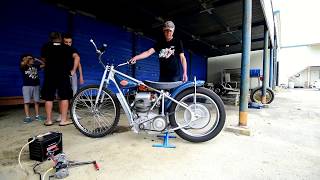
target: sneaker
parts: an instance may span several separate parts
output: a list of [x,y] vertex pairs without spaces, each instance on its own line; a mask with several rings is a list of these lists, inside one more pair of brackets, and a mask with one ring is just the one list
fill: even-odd
[[41,122],[45,120],[45,117],[38,115],[36,117],[35,115],[35,120],[40,121],[41,121]]
[[31,117],[28,117],[24,118],[23,122],[25,123],[29,123],[32,122],[32,118]]

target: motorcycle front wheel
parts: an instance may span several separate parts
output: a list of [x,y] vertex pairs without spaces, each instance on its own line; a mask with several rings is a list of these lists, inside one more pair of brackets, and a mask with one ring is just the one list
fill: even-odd
[[112,92],[104,88],[103,88],[99,97],[98,103],[96,105],[96,100],[99,89],[99,86],[95,85],[91,85],[82,88],[79,90],[72,100],[71,104],[70,113],[73,123],[78,130],[83,134],[87,136],[96,138],[105,136],[113,132],[119,121],[120,111],[120,106],[118,100]]
[[[172,103],[172,104],[169,110],[169,120],[173,128],[182,127],[182,128],[175,131],[180,137],[188,141],[193,142],[204,142],[212,139],[218,135],[224,127],[226,115],[223,102],[218,95],[207,89],[203,87],[196,88],[196,103],[194,103],[194,88],[191,88],[184,91],[177,95],[176,100],[183,104],[188,106],[188,109],[176,103]],[[196,116],[190,116],[192,111]]]

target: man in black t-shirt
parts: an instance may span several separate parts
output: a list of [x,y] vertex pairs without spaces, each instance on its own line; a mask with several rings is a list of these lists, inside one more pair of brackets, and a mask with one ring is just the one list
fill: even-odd
[[[79,58],[80,61],[80,59],[79,52],[73,47],[72,47],[73,39],[71,35],[72,34],[67,33],[63,35],[63,41],[65,45],[67,45],[73,48],[75,53],[74,59]],[[78,87],[78,77],[76,72],[72,77],[71,86],[72,84],[73,95],[75,95],[77,91]],[[81,64],[79,61],[79,65],[77,69],[79,72],[79,83],[82,84],[84,83],[82,68]]]
[[172,21],[166,21],[163,27],[164,39],[156,43],[153,47],[146,51],[145,51],[138,55],[133,57],[130,61],[133,65],[138,60],[146,58],[156,52],[158,53],[160,66],[160,75],[159,82],[171,82],[180,81],[181,79],[180,74],[181,76],[180,69],[180,62],[183,68],[182,81],[184,82],[188,80],[187,73],[187,64],[186,59],[184,55],[182,42],[179,40],[173,37],[175,26]]
[[44,45],[41,52],[41,56],[45,63],[45,75],[44,82],[42,90],[42,99],[46,100],[45,105],[47,116],[47,118],[44,124],[48,126],[53,124],[52,119],[52,112],[53,100],[57,92],[60,102],[61,119],[60,126],[64,126],[72,123],[67,120],[67,114],[69,102],[73,95],[71,87],[70,78],[76,71],[79,64],[79,59],[74,59],[74,50],[70,47],[62,43],[62,37],[60,33],[56,32],[52,32],[50,35],[51,42]]

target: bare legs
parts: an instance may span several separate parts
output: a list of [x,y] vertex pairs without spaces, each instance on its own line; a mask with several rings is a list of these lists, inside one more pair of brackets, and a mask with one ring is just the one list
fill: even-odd
[[[69,104],[69,100],[60,100],[59,104],[59,108],[61,113],[61,120],[60,125],[64,125],[69,123],[67,119],[67,113]],[[51,125],[53,123],[52,120],[52,113],[53,101],[46,101],[45,104],[45,108],[47,116],[47,121],[46,119],[45,125]]]

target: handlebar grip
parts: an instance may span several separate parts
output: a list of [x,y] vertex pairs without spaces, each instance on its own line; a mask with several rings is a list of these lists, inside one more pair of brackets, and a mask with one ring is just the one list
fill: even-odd
[[94,39],[90,39],[90,41],[93,45],[95,48],[98,53],[99,51],[96,45],[93,40]]

